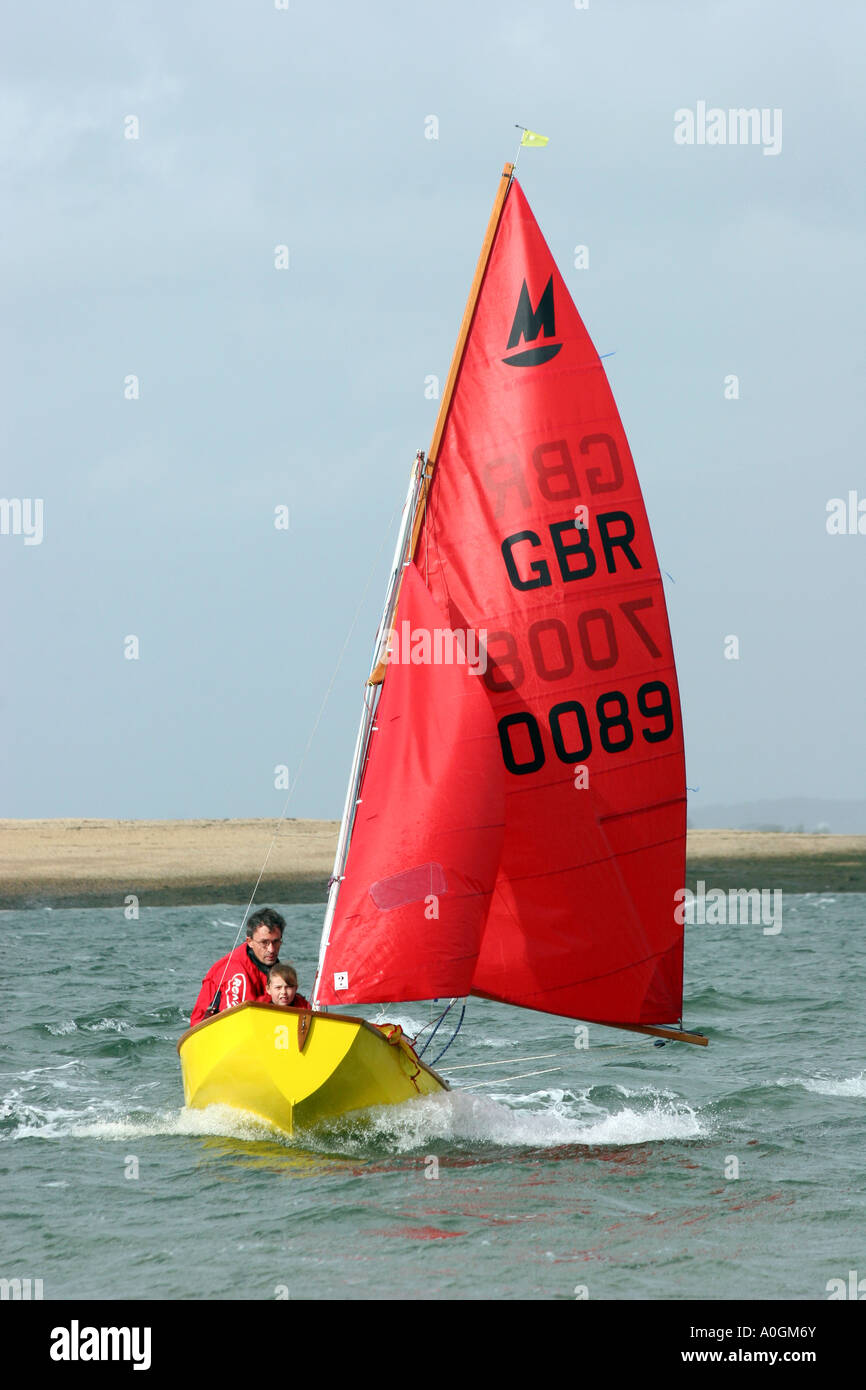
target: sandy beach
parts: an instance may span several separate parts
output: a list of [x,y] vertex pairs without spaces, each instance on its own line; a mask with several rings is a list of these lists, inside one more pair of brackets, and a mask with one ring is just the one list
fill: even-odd
[[[0,908],[34,905],[69,906],[120,906],[128,894],[136,894],[143,906],[215,903],[246,904],[275,833],[273,820],[116,821],[112,820],[66,820],[0,820]],[[701,878],[708,888],[776,888],[791,892],[866,892],[866,837],[721,830],[693,830],[688,835],[687,883],[692,889]],[[289,820],[280,824],[256,898],[259,903],[323,901],[333,861],[338,825],[337,821]]]

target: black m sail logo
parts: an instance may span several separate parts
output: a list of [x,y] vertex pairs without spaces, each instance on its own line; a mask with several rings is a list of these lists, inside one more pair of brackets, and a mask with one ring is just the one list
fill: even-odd
[[[533,310],[526,281],[524,279],[507,346],[508,350],[517,347],[521,340],[527,343],[534,341],[542,332],[545,338],[555,337],[553,279],[551,275],[535,309]],[[561,350],[562,343],[551,343],[524,350],[502,359],[507,365],[525,367],[537,365],[547,362]]]

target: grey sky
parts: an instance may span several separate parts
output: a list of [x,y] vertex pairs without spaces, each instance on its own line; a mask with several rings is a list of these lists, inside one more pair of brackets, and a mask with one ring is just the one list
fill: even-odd
[[[3,816],[265,816],[281,809],[274,764],[296,770],[365,584],[368,592],[288,814],[339,816],[371,643],[412,455],[428,444],[437,405],[423,396],[426,375],[445,375],[502,162],[514,156],[516,121],[549,135],[548,148],[522,152],[518,175],[588,328],[606,364],[635,459],[663,569],[683,701],[689,781],[708,804],[795,795],[857,797],[864,787],[864,535],[828,535],[826,501],[866,490],[863,456],[863,8],[762,3],[511,3],[364,4],[213,0],[7,8],[2,56],[4,498],[44,498],[43,544],[2,534]],[[674,111],[697,105],[782,109],[782,147],[675,145]],[[273,508],[290,506],[290,531],[274,530]],[[274,270],[274,246],[290,246],[290,269]],[[140,638],[140,660],[124,660],[125,635]],[[739,376],[740,400],[724,400],[724,377]],[[124,378],[139,376],[141,399],[124,400]],[[740,660],[723,658],[726,635],[739,636]],[[589,245],[589,269],[573,268],[575,245]],[[140,118],[140,139],[123,138],[127,115]],[[439,140],[425,139],[426,116],[439,118]]]

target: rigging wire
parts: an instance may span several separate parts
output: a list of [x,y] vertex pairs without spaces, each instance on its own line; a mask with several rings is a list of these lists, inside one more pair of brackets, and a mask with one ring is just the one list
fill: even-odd
[[370,753],[372,733],[376,731],[375,718],[384,675],[376,680],[377,668],[388,659],[390,645],[389,632],[397,607],[405,570],[409,562],[405,558],[415,519],[423,478],[424,453],[420,449],[416,454],[396,545],[391,575],[386,591],[386,598],[375,641],[373,660],[374,665],[364,686],[364,711],[356,742],[335,858],[334,871],[328,882],[329,897],[324,919],[312,996],[314,1008],[318,1001],[319,982],[330,945],[330,932],[347,861],[359,799],[358,794],[363,782]]
[[[236,948],[256,896],[292,797],[297,787],[300,776],[340,669],[342,662],[356,626],[374,574],[378,567],[382,552],[391,533],[395,519],[402,506],[393,509],[387,528],[383,528],[383,537],[370,569],[335,666],[301,756],[294,779],[289,788],[261,868],[251,895],[245,909],[229,954]],[[228,957],[214,999],[219,997],[228,967]]]

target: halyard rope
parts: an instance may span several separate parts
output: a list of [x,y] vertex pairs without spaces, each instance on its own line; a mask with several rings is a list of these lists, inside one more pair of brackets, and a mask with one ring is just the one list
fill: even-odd
[[435,1066],[450,1047],[458,1035],[464,1019],[466,1010],[466,1001],[464,1000],[461,1014],[454,1032],[445,1047],[443,1048],[430,1065]]
[[[419,1059],[423,1056],[430,1044],[444,1019],[458,1001],[459,997],[452,998],[446,1007],[440,1014],[436,1021],[431,1033],[420,1052],[417,1052]],[[412,1046],[414,1048],[418,1040],[427,1029],[431,1026],[432,1020],[425,1024],[412,1039]]]

